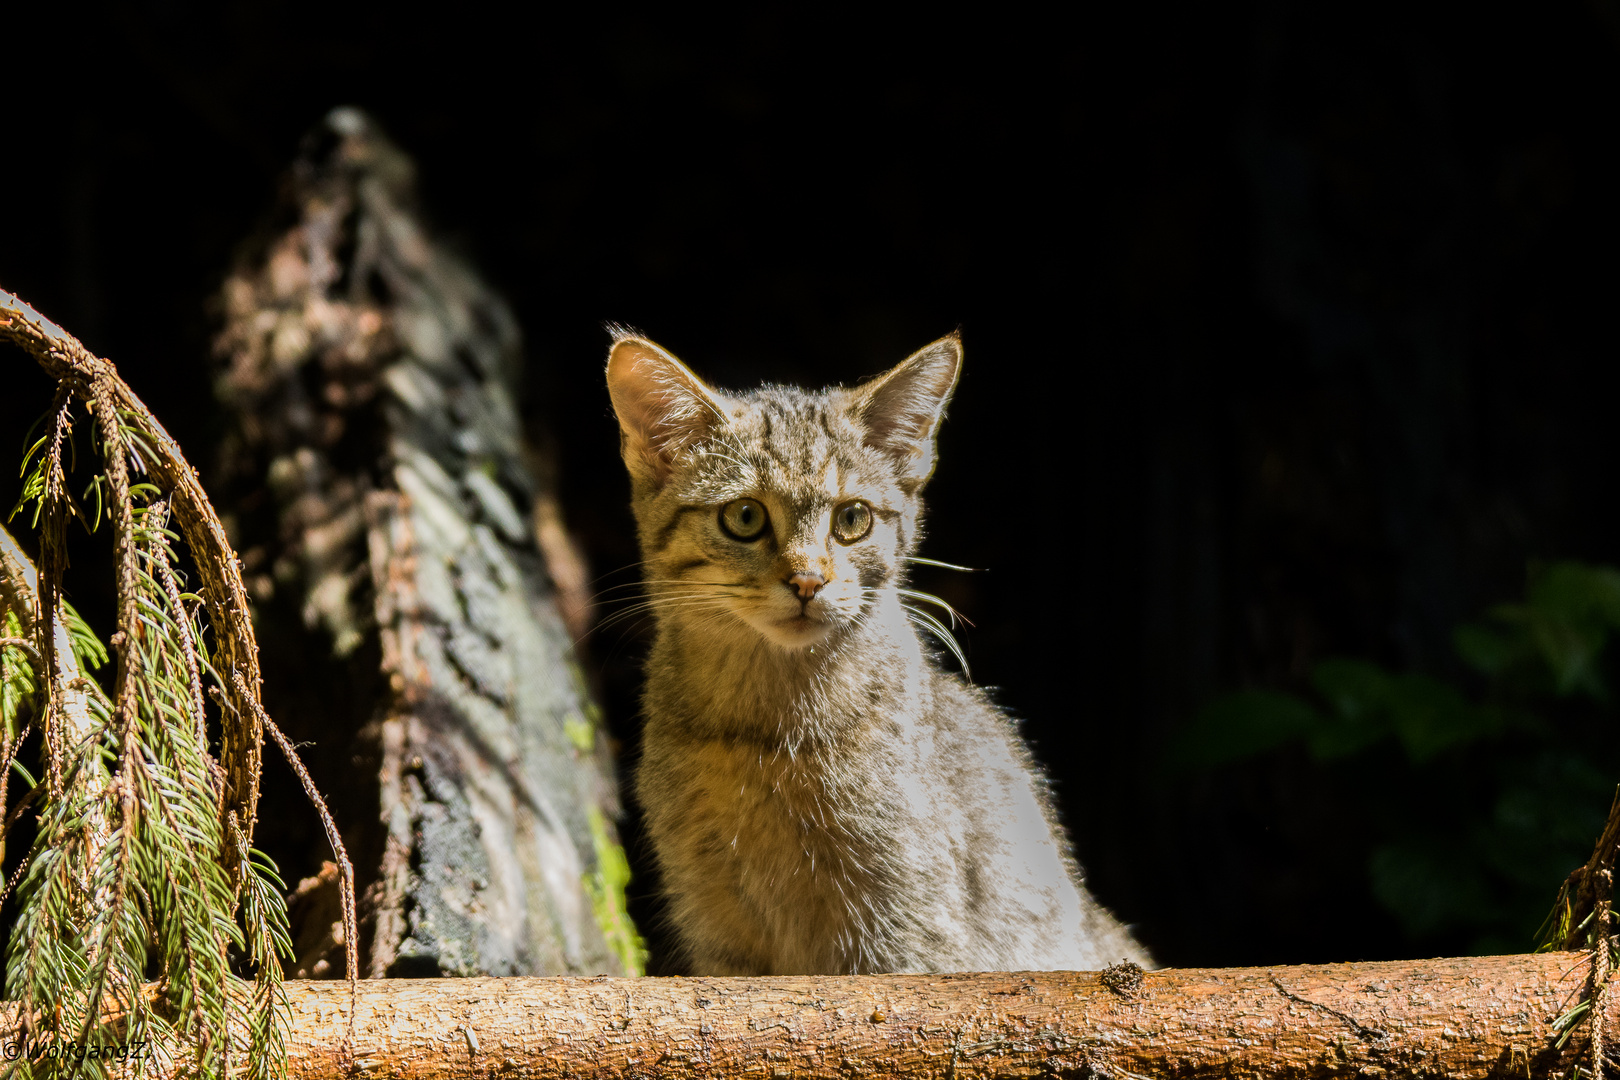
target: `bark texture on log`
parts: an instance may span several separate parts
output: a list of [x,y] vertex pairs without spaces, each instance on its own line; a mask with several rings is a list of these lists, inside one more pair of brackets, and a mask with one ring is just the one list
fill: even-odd
[[[1560,1050],[1554,1023],[1583,989],[1586,955],[1554,953],[1525,956],[1245,969],[1034,973],[733,979],[533,979],[399,980],[360,984],[355,1029],[355,1063],[362,1074],[402,1078],[778,1076],[982,1077],[987,1076],[1198,1077],[1570,1077],[1576,1066],[1590,1067],[1584,1022]],[[341,1047],[349,1000],[345,985],[297,982],[288,987],[294,1018],[288,1075],[307,1080],[345,1076]]]
[[[316,733],[324,753],[345,752],[342,724],[365,725],[364,753],[376,779],[355,780],[370,800],[371,835],[353,838],[371,915],[370,975],[633,973],[639,944],[622,909],[624,862],[611,826],[618,810],[605,734],[576,663],[530,520],[540,491],[524,457],[514,393],[523,362],[518,332],[508,308],[466,264],[432,239],[414,212],[414,166],[357,110],[337,110],[327,117],[294,169],[285,209],[292,222],[226,283],[221,398],[232,408],[237,437],[227,457],[242,489],[237,524],[250,584],[266,608],[293,596],[304,627],[266,638],[275,689],[276,644],[324,627],[331,655],[278,667],[307,694],[299,712],[327,715]],[[299,972],[329,972],[335,941],[303,935]],[[352,814],[364,800],[339,800]]]

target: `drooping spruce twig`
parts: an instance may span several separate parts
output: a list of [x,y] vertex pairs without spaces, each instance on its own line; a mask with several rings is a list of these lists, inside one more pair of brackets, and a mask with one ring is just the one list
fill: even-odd
[[[40,563],[37,572],[8,532],[0,537],[0,809],[29,712],[42,731],[42,776],[11,816],[31,803],[37,814],[36,838],[16,881],[19,911],[6,955],[7,996],[20,1003],[21,1035],[91,1046],[146,1044],[144,1054],[119,1063],[135,1075],[274,1076],[283,1068],[287,1020],[280,961],[291,952],[282,884],[273,864],[252,848],[264,727],[257,648],[234,552],[195,475],[173,441],[110,365],[15,297],[0,291],[0,338],[23,346],[58,383],[45,433],[25,458],[21,510],[39,527]],[[88,672],[110,656],[64,599],[65,527],[73,516],[93,532],[108,521],[114,550],[117,624],[110,640],[116,661],[109,695]],[[70,495],[76,428],[88,428],[93,476],[81,503]],[[7,1075],[66,1075],[59,1061],[25,1054],[7,1066]],[[72,1065],[71,1074],[101,1074],[105,1061],[90,1055]],[[197,574],[197,592],[184,591],[187,573]]]
[[[221,669],[241,672],[244,684],[256,694],[260,679],[258,652],[248,602],[234,552],[195,471],[172,438],[108,362],[93,355],[80,342],[12,294],[0,290],[0,339],[15,343],[34,356],[46,373],[79,400],[96,399],[99,409],[111,405],[123,428],[137,433],[146,452],[142,465],[153,483],[169,494],[175,519],[193,557]],[[224,724],[220,760],[226,771],[225,809],[235,812],[249,838],[255,818],[263,739],[255,712],[245,701],[233,700],[238,709],[234,721]],[[46,601],[60,579],[60,569],[50,566],[44,583]],[[52,445],[51,477],[60,478],[61,446]],[[68,407],[59,392],[58,416]],[[233,687],[226,690],[234,699],[241,693]],[[120,588],[129,586],[120,569]],[[128,611],[121,593],[120,612]],[[61,549],[52,543],[50,554]]]

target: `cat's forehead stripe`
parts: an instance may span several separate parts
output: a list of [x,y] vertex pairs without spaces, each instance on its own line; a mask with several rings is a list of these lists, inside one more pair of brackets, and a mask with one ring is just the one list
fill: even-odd
[[[769,389],[760,392],[751,415],[742,415],[739,434],[752,437],[761,451],[787,474],[810,472],[813,462],[824,459],[828,440],[825,436],[805,438],[815,429],[811,426],[820,411],[814,402],[785,400],[788,395],[780,390]],[[828,430],[824,418],[820,426],[824,432]]]
[[[864,444],[860,424],[849,414],[846,400],[840,395],[811,393],[790,388],[770,387],[732,398],[739,404],[712,442],[698,448],[697,467],[682,486],[681,502],[717,505],[736,498],[773,496],[783,499],[795,515],[816,514],[852,494],[860,494],[882,507],[900,498],[886,469],[877,468]],[[678,512],[654,533],[660,543],[668,542],[683,515]]]
[[837,436],[833,429],[831,419],[828,409],[825,404],[817,410],[817,417],[826,436],[832,440],[836,440]]

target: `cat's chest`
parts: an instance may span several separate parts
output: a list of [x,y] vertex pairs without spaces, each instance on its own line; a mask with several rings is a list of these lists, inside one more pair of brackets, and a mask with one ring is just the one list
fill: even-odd
[[891,790],[874,780],[873,772],[825,755],[768,750],[716,741],[704,745],[693,756],[686,810],[693,822],[704,821],[711,836],[707,848],[741,880],[797,878],[801,884],[828,881],[843,888],[870,874],[897,823]]

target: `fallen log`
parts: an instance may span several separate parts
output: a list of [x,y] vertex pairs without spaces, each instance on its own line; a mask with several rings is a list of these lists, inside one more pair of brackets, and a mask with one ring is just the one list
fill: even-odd
[[[483,1077],[943,1077],[1046,1076],[1182,1078],[1252,1076],[1295,1078],[1335,1076],[1564,1078],[1590,1068],[1586,1021],[1559,1049],[1557,1019],[1583,996],[1589,954],[1549,953],[1536,955],[1264,968],[1144,971],[1124,965],[1107,972],[751,978],[484,978],[362,981],[356,1001],[353,1075],[342,1048],[351,997],[342,982],[292,982],[288,1076],[305,1080],[361,1075],[418,1080]],[[1610,1026],[1616,1021],[1614,995],[1607,995]]]

